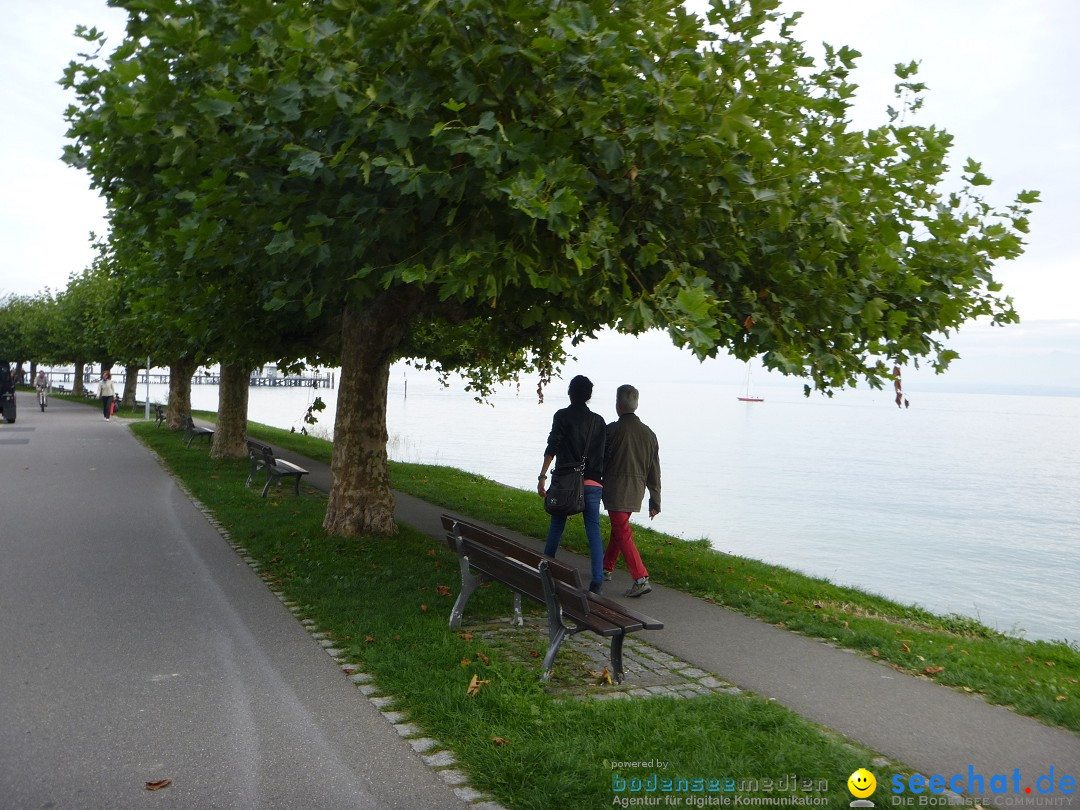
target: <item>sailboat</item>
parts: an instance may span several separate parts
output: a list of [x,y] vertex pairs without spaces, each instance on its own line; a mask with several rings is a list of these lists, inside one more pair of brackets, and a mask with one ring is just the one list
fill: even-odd
[[745,395],[736,397],[738,400],[744,402],[763,402],[764,398],[750,394],[750,388],[751,366],[749,362],[747,364],[747,369]]

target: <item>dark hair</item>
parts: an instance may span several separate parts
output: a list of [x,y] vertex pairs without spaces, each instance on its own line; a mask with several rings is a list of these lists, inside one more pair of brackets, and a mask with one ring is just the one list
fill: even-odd
[[593,390],[593,384],[586,376],[578,375],[573,378],[570,382],[568,390],[569,398],[572,404],[586,404],[591,398]]

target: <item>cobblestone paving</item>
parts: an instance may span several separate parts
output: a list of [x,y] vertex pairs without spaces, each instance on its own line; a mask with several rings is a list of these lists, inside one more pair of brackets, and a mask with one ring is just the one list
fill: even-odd
[[[740,695],[739,688],[653,647],[639,636],[647,636],[647,632],[626,636],[623,647],[624,680],[621,684],[610,682],[610,641],[587,631],[572,636],[564,642],[555,661],[553,677],[546,688],[553,696],[583,700],[587,699],[602,700],[665,697],[690,698],[713,694]],[[466,629],[505,651],[507,656],[535,669],[539,678],[548,639],[546,619],[527,614],[524,627],[514,627],[507,621]]]

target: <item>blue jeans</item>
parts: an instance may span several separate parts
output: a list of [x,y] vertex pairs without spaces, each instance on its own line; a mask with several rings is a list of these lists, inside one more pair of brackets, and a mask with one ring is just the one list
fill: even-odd
[[[596,486],[584,486],[585,509],[583,515],[586,535],[589,543],[591,567],[591,580],[590,587],[598,591],[603,583],[603,543],[599,523],[599,512],[602,496],[603,488]],[[566,523],[567,517],[551,515],[544,555],[555,557]]]

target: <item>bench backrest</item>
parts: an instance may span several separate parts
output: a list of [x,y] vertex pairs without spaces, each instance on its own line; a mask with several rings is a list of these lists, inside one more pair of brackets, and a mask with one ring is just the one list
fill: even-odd
[[249,458],[259,458],[263,459],[272,465],[275,462],[273,450],[271,446],[255,440],[247,439],[246,443],[248,450]]
[[[583,616],[590,612],[588,594],[583,590],[579,573],[576,568],[480,526],[446,515],[441,515],[442,524],[447,533],[447,540],[452,549],[465,554],[477,568],[507,581],[507,584],[539,601],[543,601],[539,567],[541,561],[545,562],[558,591],[561,607],[572,615]],[[464,550],[456,545],[464,542]]]

